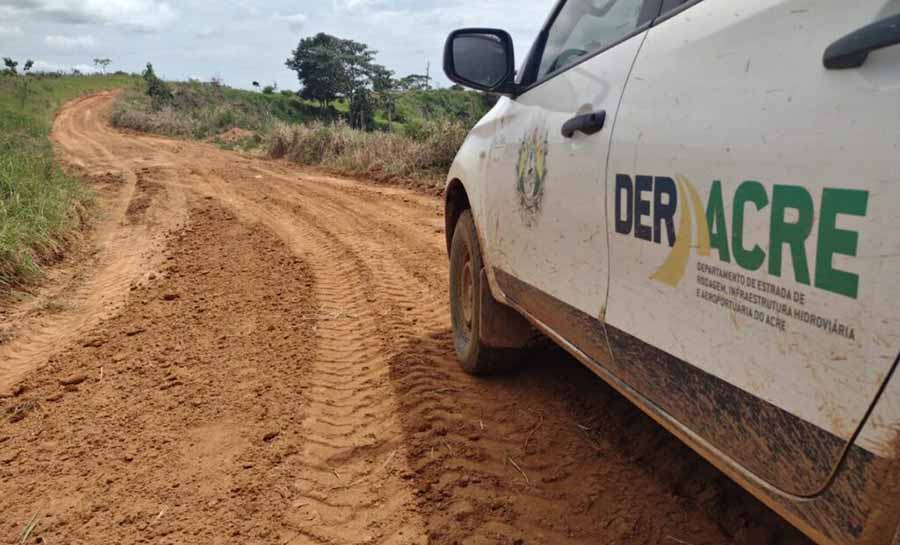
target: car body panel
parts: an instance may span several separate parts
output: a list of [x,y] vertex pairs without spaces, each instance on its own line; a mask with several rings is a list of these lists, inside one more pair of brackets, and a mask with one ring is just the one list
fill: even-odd
[[[634,380],[635,373],[623,372],[623,367],[636,363],[644,366],[644,370],[656,370],[675,378],[678,368],[690,372],[693,367],[637,340],[630,346],[644,356],[639,359],[614,358],[605,335],[610,328],[600,321],[577,310],[498,269],[495,274],[508,303],[518,310],[537,327],[664,427],[761,500],[819,543],[841,545],[885,545],[900,521],[900,441],[895,430],[893,447],[889,454],[875,455],[856,442],[847,448],[841,463],[824,491],[813,497],[800,497],[784,493],[748,470],[739,462],[710,442],[706,430],[687,427],[665,406],[667,398],[650,399],[633,385],[647,392],[647,381]],[[900,395],[900,374],[894,372],[872,414],[874,418],[865,424],[868,428],[876,421],[898,421],[893,409]],[[701,392],[684,395],[682,400],[695,396],[710,402],[717,400]],[[737,389],[727,384],[712,385],[704,390],[723,389]],[[697,384],[697,379],[689,376],[686,382]],[[684,394],[684,386],[678,386],[677,390]]]
[[[484,240],[493,265],[537,286],[556,297],[592,315],[600,315],[605,303],[608,276],[608,239],[603,215],[605,210],[606,160],[613,121],[630,67],[639,49],[644,33],[638,33],[605,53],[589,59],[516,97],[502,100],[496,113],[499,118],[496,139],[491,147],[483,198],[485,206]],[[607,121],[604,130],[594,135],[576,134],[570,139],[561,134],[562,125],[574,115],[606,110]]]
[[[900,62],[878,62],[877,56],[895,56],[895,51],[876,52],[862,69],[838,72],[823,69],[822,54],[831,41],[882,16],[883,1],[858,2],[848,13],[842,1],[769,0],[739,4],[709,0],[651,29],[632,73],[613,137],[607,210],[611,240],[611,281],[607,323],[824,431],[820,438],[792,448],[804,436],[792,422],[745,416],[731,435],[712,441],[779,489],[804,497],[821,492],[860,426],[900,351],[900,307],[888,294],[897,292],[900,260],[899,233],[897,162],[900,152],[900,131],[884,132],[884,126],[900,127]],[[681,245],[642,240],[627,232],[625,200],[637,193],[640,180],[649,200],[661,178],[678,184],[678,205],[674,225]],[[687,426],[704,430],[704,419],[682,413]],[[713,438],[731,422],[724,421],[707,433]],[[797,244],[778,242],[796,236]]]
[[[561,139],[548,145],[544,207],[537,222],[523,218],[517,194],[515,159],[524,139],[540,122],[555,127],[569,115],[581,113],[572,97],[591,97],[591,74],[574,72],[617,50],[607,50],[569,70],[574,74],[539,96],[545,104],[558,91],[564,98],[547,114],[532,98],[548,81],[518,98],[503,98],[464,145],[448,179],[466,186],[484,249],[485,272],[496,300],[510,305],[682,440],[818,542],[830,544],[888,544],[900,521],[900,378],[896,372],[899,348],[900,214],[896,214],[900,124],[900,46],[874,52],[860,70],[825,71],[821,55],[832,40],[900,10],[900,0],[864,0],[848,11],[840,1],[764,0],[756,3],[704,0],[650,28],[644,35],[621,99],[622,107],[606,122],[612,138],[607,169],[605,153],[591,157],[596,172]],[[594,230],[608,235],[608,247],[590,239],[590,207],[606,207],[594,214]],[[759,248],[763,261],[748,264],[747,258]],[[591,185],[576,178],[589,171]],[[633,211],[627,230],[623,210]],[[635,195],[647,202],[635,210]]]

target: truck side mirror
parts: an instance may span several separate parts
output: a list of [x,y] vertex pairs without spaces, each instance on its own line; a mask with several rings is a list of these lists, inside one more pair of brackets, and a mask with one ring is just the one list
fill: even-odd
[[483,91],[502,94],[514,94],[516,86],[514,82],[515,70],[514,46],[510,36],[506,31],[495,29],[471,28],[458,30],[451,33],[446,42],[444,54],[444,70],[449,80],[464,86]]

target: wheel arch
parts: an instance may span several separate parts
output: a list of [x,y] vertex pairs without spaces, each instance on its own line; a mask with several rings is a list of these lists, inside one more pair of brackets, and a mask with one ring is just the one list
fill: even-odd
[[445,193],[445,230],[447,251],[449,255],[455,229],[459,218],[463,211],[472,209],[467,190],[461,180],[455,178],[448,183]]

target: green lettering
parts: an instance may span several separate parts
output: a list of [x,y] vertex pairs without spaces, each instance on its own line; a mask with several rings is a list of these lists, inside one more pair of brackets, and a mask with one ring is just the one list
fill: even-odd
[[859,278],[857,274],[835,269],[833,265],[833,256],[837,254],[856,257],[857,253],[859,234],[853,231],[844,230],[836,228],[836,221],[839,214],[866,216],[869,194],[867,190],[825,189],[823,193],[819,224],[815,278],[815,287],[855,299],[858,297]]
[[710,236],[710,246],[718,250],[720,260],[727,263],[731,261],[728,239],[727,226],[725,218],[724,207],[722,195],[721,181],[715,180],[712,185],[706,212],[706,220],[708,225]]
[[768,206],[768,199],[765,189],[762,184],[756,181],[746,181],[739,185],[735,193],[733,205],[732,248],[736,262],[745,269],[751,271],[759,270],[765,260],[765,253],[759,245],[755,245],[752,250],[748,250],[744,247],[743,240],[745,204],[749,202],[755,205],[758,211]]
[[[776,185],[773,190],[770,227],[769,262],[769,274],[780,277],[782,272],[783,247],[786,243],[790,247],[795,279],[799,283],[811,285],[805,242],[812,230],[814,207],[810,194],[803,188],[798,186]],[[793,224],[785,221],[785,212],[788,209],[798,210],[798,219]]]

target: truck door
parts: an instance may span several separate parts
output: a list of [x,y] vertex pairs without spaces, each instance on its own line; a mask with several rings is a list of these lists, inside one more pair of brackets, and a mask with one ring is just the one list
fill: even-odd
[[[785,492],[809,497],[823,491],[874,402],[900,351],[900,213],[900,47],[887,47],[823,64],[826,49],[840,38],[882,21],[880,33],[898,30],[900,2],[825,0],[767,0],[736,2],[710,0],[698,3],[652,26],[635,63],[616,123],[607,181],[611,274],[607,324],[617,374],[724,456]],[[886,453],[892,437],[860,437],[868,454]],[[867,42],[859,33],[850,44]]]
[[657,0],[566,0],[557,6],[533,51],[521,80],[528,90],[514,99],[504,99],[498,106],[500,119],[486,183],[486,240],[497,280],[505,293],[540,319],[551,319],[554,315],[547,306],[540,305],[532,296],[546,296],[594,317],[600,314],[605,303],[608,277],[608,247],[605,215],[606,165],[610,139],[620,97],[649,22],[660,8]]

